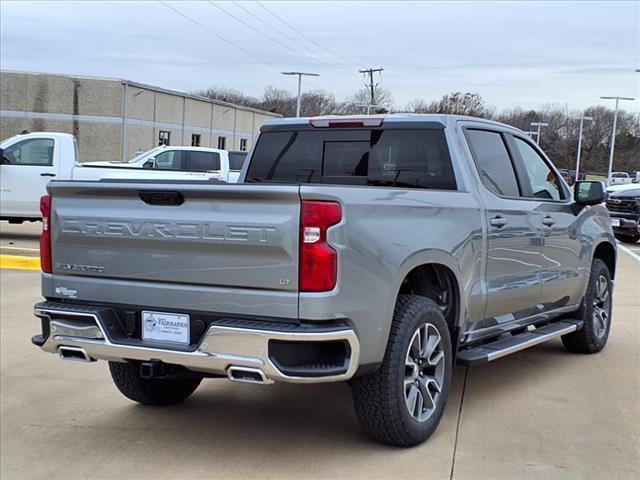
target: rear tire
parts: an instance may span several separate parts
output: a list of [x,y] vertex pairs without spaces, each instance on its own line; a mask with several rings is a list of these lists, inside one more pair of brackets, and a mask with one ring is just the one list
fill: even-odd
[[452,373],[452,351],[449,330],[441,310],[433,300],[423,297],[411,295],[401,295],[397,302],[386,351],[382,365],[375,373],[353,379],[352,391],[356,413],[363,430],[372,438],[386,444],[405,447],[417,445],[428,439],[439,424],[449,395]]
[[592,263],[589,281],[577,318],[584,321],[583,327],[579,330],[562,336],[562,341],[568,352],[589,354],[601,351],[607,343],[611,325],[612,311],[612,292],[611,275],[607,266],[601,259],[597,258]]
[[109,367],[112,378],[117,388],[123,395],[131,400],[145,405],[160,406],[166,406],[182,402],[190,396],[197,388],[203,379],[199,376],[169,375],[165,377],[148,379],[140,376],[140,362],[115,362],[109,361]]

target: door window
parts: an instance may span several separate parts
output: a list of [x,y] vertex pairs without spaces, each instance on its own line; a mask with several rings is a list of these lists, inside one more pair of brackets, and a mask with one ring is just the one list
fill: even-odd
[[560,200],[564,198],[559,179],[544,160],[532,146],[520,138],[514,137],[515,143],[524,163],[527,173],[528,178],[534,198],[543,199]]
[[169,150],[171,151],[165,151],[155,156],[154,168],[158,169],[175,170],[179,170],[183,169],[183,161],[184,151]]
[[189,170],[193,171],[197,171],[220,170],[220,158],[219,154],[214,152],[198,151],[191,151],[190,154],[190,165]]
[[482,182],[487,189],[499,196],[519,196],[520,194],[514,169],[507,149],[502,136],[499,132],[495,132],[483,130],[476,130],[468,129],[467,135],[476,165],[480,175]]
[[4,149],[2,163],[6,164],[24,166],[53,166],[54,139],[40,138],[42,139],[30,139],[19,142]]

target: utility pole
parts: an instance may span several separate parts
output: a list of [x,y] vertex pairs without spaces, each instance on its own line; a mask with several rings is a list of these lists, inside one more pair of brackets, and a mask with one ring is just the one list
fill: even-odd
[[619,108],[619,100],[627,100],[631,101],[636,99],[631,97],[609,96],[604,96],[600,99],[609,100],[615,100],[615,110],[614,114],[612,134],[609,159],[608,172],[606,179],[608,185],[610,184],[612,171],[614,151],[615,144],[615,140],[617,125],[617,120]]
[[364,75],[368,74],[369,78],[369,82],[368,86],[370,89],[370,104],[367,109],[367,114],[370,114],[371,107],[375,106],[375,87],[379,84],[374,84],[373,76],[375,72],[379,73],[383,71],[383,68],[371,68],[367,69],[359,70],[359,73],[362,73]]
[[584,121],[593,121],[593,117],[583,115],[582,114],[580,118],[579,136],[577,150],[576,170],[575,177],[574,181],[577,182],[579,177],[580,160],[581,152],[581,147],[583,128]]
[[526,134],[533,139],[537,134],[537,132],[535,131],[524,131],[525,135]]
[[537,127],[536,140],[536,144],[540,146],[541,127],[546,127],[550,124],[546,123],[537,122],[533,122],[529,124],[531,125],[529,126],[536,127]]
[[298,89],[297,98],[296,117],[300,117],[301,103],[301,92],[302,76],[314,76],[316,77],[320,75],[315,73],[295,72],[280,72],[284,75],[298,75]]

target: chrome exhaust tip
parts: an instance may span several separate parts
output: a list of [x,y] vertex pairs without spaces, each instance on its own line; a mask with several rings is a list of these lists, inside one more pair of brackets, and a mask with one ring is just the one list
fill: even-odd
[[58,347],[58,353],[61,359],[66,360],[86,362],[90,362],[94,361],[87,353],[83,348],[77,347],[63,346]]
[[231,381],[256,384],[272,384],[274,381],[268,378],[261,369],[257,368],[237,366],[230,366],[227,370],[227,376]]

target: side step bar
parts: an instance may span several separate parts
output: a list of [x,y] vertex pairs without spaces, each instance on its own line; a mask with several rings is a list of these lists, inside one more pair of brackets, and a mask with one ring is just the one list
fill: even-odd
[[480,345],[466,350],[459,351],[457,357],[457,363],[461,365],[476,365],[492,361],[519,351],[526,349],[580,329],[583,323],[583,320],[564,319],[563,320],[553,323],[528,331],[505,338],[502,338],[494,342]]

